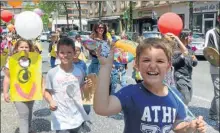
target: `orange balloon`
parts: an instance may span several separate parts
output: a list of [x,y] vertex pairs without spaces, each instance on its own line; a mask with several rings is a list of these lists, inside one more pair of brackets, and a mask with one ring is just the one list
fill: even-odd
[[14,8],[15,7],[21,6],[22,2],[22,0],[8,0],[8,4]]
[[13,24],[8,24],[10,25],[7,25],[8,30],[10,31],[14,31],[15,28]]
[[34,3],[37,4],[41,1],[39,0],[33,0]]

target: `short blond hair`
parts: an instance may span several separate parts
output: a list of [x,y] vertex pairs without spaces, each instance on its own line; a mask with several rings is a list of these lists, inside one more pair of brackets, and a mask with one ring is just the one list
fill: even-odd
[[151,48],[154,47],[152,48],[162,49],[164,52],[169,62],[171,62],[172,54],[173,56],[173,52],[172,45],[174,44],[171,44],[172,42],[164,38],[160,39],[161,38],[150,38],[142,40],[140,38],[139,42],[140,40],[139,44],[136,49],[136,64],[140,63],[139,62],[140,57],[144,50],[150,48]]

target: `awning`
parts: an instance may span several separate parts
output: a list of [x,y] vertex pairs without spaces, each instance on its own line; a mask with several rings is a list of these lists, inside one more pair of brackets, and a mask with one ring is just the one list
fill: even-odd
[[[57,24],[67,24],[67,20],[56,20],[58,21],[55,20],[54,19],[52,24],[54,25]],[[73,19],[75,20],[70,20],[68,21],[70,25],[73,24],[79,27],[80,23],[79,25],[79,20],[77,19]],[[87,20],[83,19],[81,20],[82,24],[83,25],[87,25]]]
[[[112,20],[119,19],[121,17],[119,16],[109,16],[107,17],[101,17],[101,20]],[[99,18],[89,18],[88,21],[95,21],[99,20]]]

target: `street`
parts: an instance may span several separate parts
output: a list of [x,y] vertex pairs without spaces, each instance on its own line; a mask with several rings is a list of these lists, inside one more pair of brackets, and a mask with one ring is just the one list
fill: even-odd
[[[193,97],[192,101],[189,106],[190,109],[196,117],[200,115],[203,116],[207,124],[208,130],[207,128],[207,133],[218,133],[218,131],[213,128],[216,123],[208,118],[208,113],[214,93],[213,88],[211,81],[211,77],[209,73],[209,63],[204,60],[200,60],[198,64],[193,71]],[[109,117],[104,117],[96,115],[92,109],[91,115],[90,113],[91,117],[92,124],[90,125],[91,129],[91,133],[122,133],[124,126],[123,115],[117,115]],[[42,133],[55,133],[50,130],[50,112],[45,101],[36,101],[34,105],[32,124],[33,130]],[[1,133],[18,133],[18,116],[15,107],[12,103],[8,103],[4,102],[3,98],[1,98]],[[50,68],[49,64],[48,49],[48,43],[43,42],[42,44],[44,50],[42,54],[43,60],[43,74],[46,74]],[[131,62],[128,66],[128,83],[133,83],[135,82],[131,79],[132,65]]]

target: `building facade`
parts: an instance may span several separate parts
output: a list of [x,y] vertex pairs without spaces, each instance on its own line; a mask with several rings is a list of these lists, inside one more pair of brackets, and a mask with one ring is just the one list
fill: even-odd
[[99,22],[99,7],[101,3],[101,5],[100,16],[103,23],[105,23],[108,25],[109,29],[114,29],[118,34],[122,29],[122,23],[121,25],[122,20],[121,16],[126,9],[128,1],[101,1],[103,2],[95,1],[91,1],[87,4],[89,4],[88,26],[88,30],[92,30],[92,29],[94,25],[95,24]]
[[[79,18],[79,11],[78,2],[70,1],[68,2],[67,0],[66,4],[67,8],[68,20],[69,28],[71,29],[67,29],[68,26],[67,25],[66,10],[65,12],[64,6],[60,6],[61,10],[58,11],[60,12],[54,12],[54,15],[52,15],[52,31],[55,31],[56,28],[60,28],[64,31],[69,30],[79,30],[80,25]],[[80,1],[81,11],[81,18],[82,30],[87,30],[87,21],[88,9],[88,5],[86,1]]]
[[198,32],[205,33],[210,29],[215,27],[217,22],[217,17],[219,10],[220,2],[216,1],[211,1],[213,2],[194,2],[193,7],[193,14],[194,26],[194,30]]

